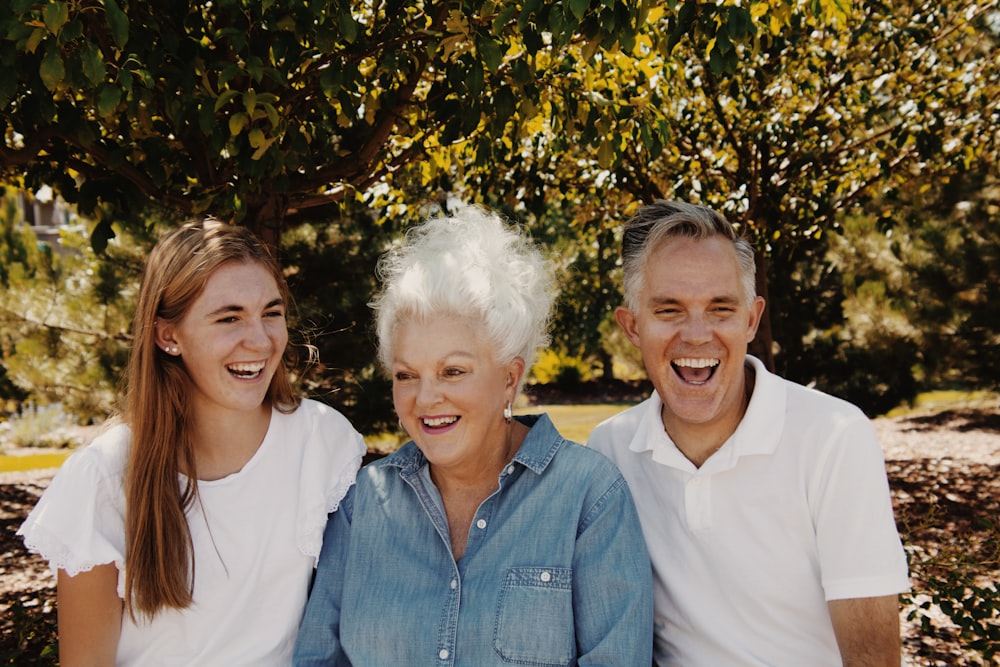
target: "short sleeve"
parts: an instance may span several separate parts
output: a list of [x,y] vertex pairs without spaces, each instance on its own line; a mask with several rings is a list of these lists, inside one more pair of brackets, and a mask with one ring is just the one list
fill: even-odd
[[304,452],[299,491],[299,514],[297,518],[297,539],[300,552],[313,558],[314,564],[318,561],[323,542],[323,536],[329,515],[339,507],[340,502],[354,483],[364,455],[367,449],[363,438],[343,415],[331,407],[312,401],[304,401],[299,410],[306,412],[309,420],[307,442]]
[[817,501],[814,506],[817,538],[822,574],[822,582],[827,600],[889,595],[909,590],[908,571],[905,554],[896,528],[883,455],[874,430],[867,418],[858,416],[848,422],[833,440],[821,469],[822,475],[813,485]]
[[124,571],[124,507],[123,474],[129,434],[126,426],[116,426],[83,449],[73,454],[63,465],[18,531],[27,549],[45,559],[54,573],[61,569],[73,576],[99,565],[114,563],[119,571],[119,595]]

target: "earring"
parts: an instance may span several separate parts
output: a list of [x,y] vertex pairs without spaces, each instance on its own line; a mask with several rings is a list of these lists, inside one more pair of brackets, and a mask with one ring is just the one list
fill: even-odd
[[176,355],[178,351],[178,347],[172,345],[170,346],[166,346],[164,349],[165,352],[172,355]]
[[512,410],[512,405],[510,401],[508,401],[506,406],[503,411],[503,417],[506,423],[511,423],[513,415]]

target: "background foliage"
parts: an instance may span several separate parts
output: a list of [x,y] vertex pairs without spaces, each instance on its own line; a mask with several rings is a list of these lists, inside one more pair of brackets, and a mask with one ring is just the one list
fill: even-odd
[[90,249],[76,235],[63,241],[76,252],[60,257],[33,246],[10,208],[5,216],[4,264],[19,285],[3,294],[4,396],[65,403],[86,418],[107,409],[127,347],[127,321],[139,260],[159,231],[183,218],[209,212],[255,228],[278,249],[298,300],[304,337],[320,348],[323,365],[301,379],[306,389],[343,408],[364,429],[391,425],[385,382],[375,368],[367,321],[374,258],[411,221],[464,201],[485,204],[524,224],[551,250],[561,267],[564,288],[552,332],[561,368],[548,369],[551,377],[612,377],[636,369],[609,316],[619,302],[618,225],[641,202],[662,196],[706,203],[725,211],[759,247],[759,287],[770,308],[753,350],[781,373],[848,398],[875,415],[913,397],[920,388],[957,384],[996,386],[997,184],[1000,71],[997,9],[986,0],[823,2],[614,2],[599,0],[499,2],[222,2],[153,6],[148,3],[14,0],[0,9],[0,128],[0,174],[18,189],[50,184],[89,222]]

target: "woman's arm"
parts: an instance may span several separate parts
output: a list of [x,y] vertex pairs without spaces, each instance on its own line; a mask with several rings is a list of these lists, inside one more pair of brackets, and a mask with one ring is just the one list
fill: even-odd
[[353,510],[353,499],[356,486],[352,486],[336,511],[330,516],[324,533],[323,544],[312,588],[300,627],[294,651],[293,662],[294,667],[305,667],[349,664],[343,654],[340,639],[340,624],[341,602]]
[[653,627],[652,578],[649,558],[636,509],[624,479],[620,477],[583,520],[577,541],[574,562],[574,614],[579,652],[578,665],[600,666],[644,667],[652,663]]
[[114,563],[97,566],[88,571],[71,576],[60,568],[57,579],[57,611],[60,666],[65,667],[114,667],[118,642],[120,635],[123,610],[123,604],[117,593],[118,570]]

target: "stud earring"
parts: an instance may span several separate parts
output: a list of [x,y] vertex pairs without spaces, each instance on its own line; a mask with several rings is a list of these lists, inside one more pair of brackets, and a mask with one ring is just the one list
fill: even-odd
[[169,354],[173,355],[177,354],[178,350],[179,349],[175,346],[168,346],[164,348],[164,351],[168,353]]
[[510,401],[508,401],[506,406],[503,411],[503,417],[506,423],[511,423],[513,415],[512,410],[512,405]]

